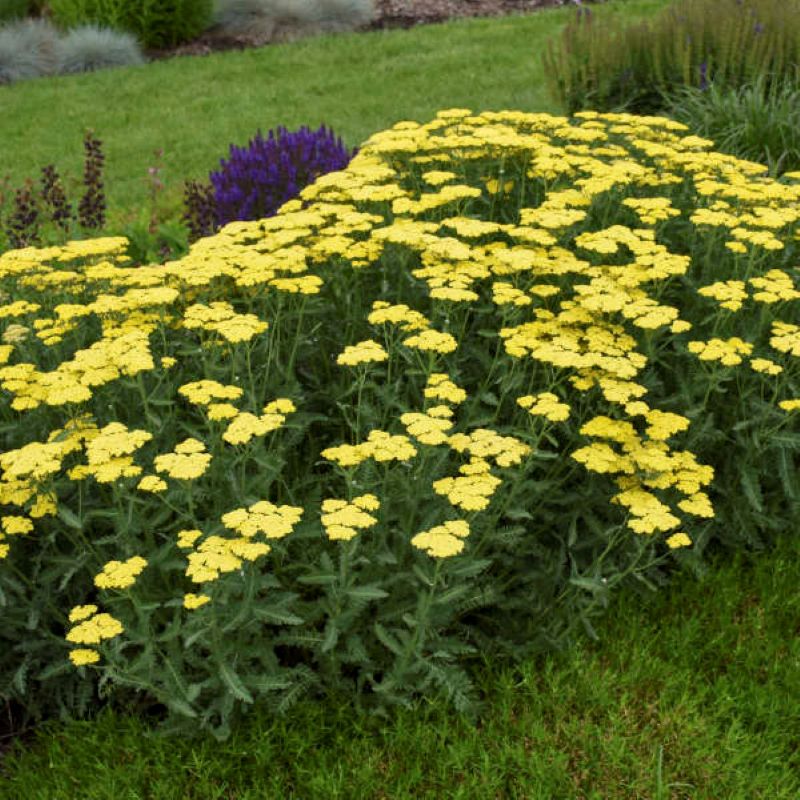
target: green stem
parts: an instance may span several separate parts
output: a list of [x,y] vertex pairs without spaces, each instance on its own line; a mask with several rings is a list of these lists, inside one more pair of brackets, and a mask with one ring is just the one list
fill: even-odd
[[304,295],[299,311],[297,327],[288,362],[287,372],[290,376],[293,374],[294,362],[300,337],[305,308],[308,300],[306,295]]
[[402,677],[407,667],[408,661],[417,648],[424,644],[426,630],[427,628],[428,615],[437,586],[439,574],[442,564],[442,559],[437,559],[434,574],[433,581],[429,591],[424,593],[419,603],[417,617],[417,624],[406,648],[401,656],[400,661],[396,669]]

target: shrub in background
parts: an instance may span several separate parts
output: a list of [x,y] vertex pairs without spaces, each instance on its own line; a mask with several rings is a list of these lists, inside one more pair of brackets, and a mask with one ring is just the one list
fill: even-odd
[[210,173],[210,181],[213,187],[217,226],[222,226],[232,221],[254,220],[272,216],[284,202],[297,196],[300,191],[320,176],[344,168],[357,151],[349,151],[338,136],[323,125],[318,129],[313,131],[305,125],[292,133],[282,126],[268,132],[266,139],[260,132],[243,148],[231,144],[229,160],[220,159],[220,169]]
[[0,84],[52,74],[56,66],[59,34],[56,28],[47,20],[39,19],[24,19],[7,24],[0,28]]
[[800,170],[800,86],[794,83],[772,84],[769,89],[763,75],[754,82],[738,89],[721,89],[714,83],[703,89],[692,87],[682,87],[666,100],[666,114],[687,125],[694,132],[715,142],[716,149],[740,158],[767,164],[771,175],[778,176],[786,172]]
[[217,0],[214,15],[215,27],[223,34],[248,38],[261,43],[284,41],[327,32],[340,32],[354,29],[367,24],[375,17],[376,11],[373,0]]
[[768,86],[800,78],[800,0],[677,0],[650,20],[620,28],[612,19],[599,17],[587,8],[579,9],[575,19],[565,27],[560,39],[551,41],[543,57],[550,94],[570,113],[580,109],[621,110],[637,113],[652,113],[664,109],[663,97],[683,86],[702,87],[712,82],[720,88],[737,88],[763,76]]
[[519,659],[569,644],[623,583],[657,588],[676,564],[699,569],[710,548],[765,547],[779,532],[800,527],[800,289],[796,267],[800,212],[800,176],[769,179],[762,168],[714,152],[674,120],[582,114],[571,120],[539,114],[449,109],[425,126],[407,121],[373,136],[343,170],[320,177],[270,219],[231,223],[174,262],[132,269],[125,238],[97,239],[0,257],[2,355],[0,409],[0,638],[0,696],[19,700],[32,715],[59,708],[78,713],[105,697],[162,715],[173,730],[229,732],[238,714],[257,701],[282,714],[305,693],[341,694],[375,715],[428,695],[472,716],[481,705],[465,666],[474,658]]
[[54,20],[65,29],[91,23],[134,34],[143,47],[154,49],[174,46],[195,38],[209,26],[212,16],[213,0],[50,0],[50,8]]
[[29,11],[29,7],[28,0],[0,0],[0,23],[25,17]]
[[58,43],[56,69],[59,74],[72,74],[108,68],[143,64],[145,60],[137,40],[133,34],[94,25],[82,25],[68,31]]

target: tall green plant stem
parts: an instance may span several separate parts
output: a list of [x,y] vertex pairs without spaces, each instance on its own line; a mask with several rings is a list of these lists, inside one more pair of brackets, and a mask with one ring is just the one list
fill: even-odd
[[418,647],[423,646],[426,636],[429,611],[435,594],[442,563],[442,559],[437,559],[432,580],[429,591],[424,592],[419,602],[416,618],[416,624],[414,628],[414,632],[405,648],[395,669],[401,676],[405,673],[409,660]]

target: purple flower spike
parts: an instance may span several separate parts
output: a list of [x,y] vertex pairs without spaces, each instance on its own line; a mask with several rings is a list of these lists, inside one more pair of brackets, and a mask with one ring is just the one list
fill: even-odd
[[266,139],[259,131],[246,147],[231,146],[228,162],[221,158],[219,171],[211,172],[209,177],[214,189],[217,221],[220,227],[232,221],[255,220],[273,216],[281,205],[298,195],[300,191],[319,176],[345,168],[358,149],[349,152],[340,139],[323,125],[315,132],[304,126],[295,132],[289,132],[283,127],[269,131]]

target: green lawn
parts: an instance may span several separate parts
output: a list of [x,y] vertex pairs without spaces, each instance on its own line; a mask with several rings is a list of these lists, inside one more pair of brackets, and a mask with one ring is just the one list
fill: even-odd
[[475,727],[429,705],[397,713],[393,724],[371,730],[352,713],[350,703],[301,702],[285,720],[274,721],[256,713],[223,745],[210,738],[193,743],[153,737],[137,719],[105,714],[97,721],[45,725],[34,743],[5,758],[0,769],[0,796],[30,800],[209,800],[399,798],[600,798],[794,800],[800,795],[800,638],[800,542],[787,534],[773,553],[718,563],[700,584],[689,575],[678,577],[669,590],[645,599],[629,591],[616,598],[599,628],[600,642],[584,642],[570,652],[532,661],[519,671],[488,665],[477,672],[491,709]]
[[[79,76],[38,79],[0,88],[0,142],[4,143],[0,176],[9,174],[15,187],[50,162],[79,183],[83,167],[82,139],[88,127],[103,141],[110,224],[148,202],[147,169],[157,148],[163,148],[168,207],[180,203],[183,179],[205,179],[228,153],[230,144],[244,145],[260,129],[328,125],[351,147],[401,119],[430,119],[440,108],[513,109],[559,112],[544,90],[540,57],[546,42],[576,11],[567,8],[497,19],[475,19],[413,29],[326,36],[283,45],[197,57],[176,58],[139,67],[113,69]],[[666,0],[627,0],[597,7],[595,13],[634,17],[664,6]]]
[[[599,628],[600,642],[583,641],[571,652],[534,660],[517,673],[498,664],[486,664],[477,679],[490,703],[477,728],[430,704],[397,713],[393,723],[375,727],[354,716],[349,701],[304,701],[284,720],[274,721],[257,712],[224,744],[209,738],[192,742],[154,737],[142,720],[105,713],[93,722],[47,723],[0,761],[0,798],[35,800],[179,800],[254,800],[258,798],[505,798],[792,799],[800,797],[800,595],[800,541],[788,530],[775,552],[718,561],[702,582],[688,574],[677,577],[669,590],[648,598],[628,589],[615,598]],[[327,123],[351,145],[400,119],[426,119],[443,107],[557,111],[543,91],[538,54],[575,9],[564,9],[505,19],[463,21],[411,30],[328,37],[257,50],[157,63],[146,67],[35,81],[0,89],[0,140],[6,144],[4,170],[17,183],[50,161],[77,180],[82,168],[83,129],[92,127],[105,144],[111,222],[135,213],[147,199],[146,169],[156,148],[165,148],[166,180],[175,205],[183,178],[204,178],[232,142],[243,144],[260,128]],[[596,7],[593,13],[635,17],[666,5],[665,0],[630,0]]]

